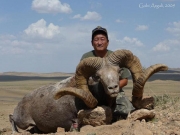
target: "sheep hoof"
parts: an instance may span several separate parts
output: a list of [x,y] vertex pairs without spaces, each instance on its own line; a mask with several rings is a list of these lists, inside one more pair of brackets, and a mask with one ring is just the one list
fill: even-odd
[[13,133],[12,134],[18,133],[19,132],[15,123],[13,119],[13,115],[11,113],[9,116],[9,120],[12,126],[12,131]]
[[140,98],[136,97],[132,97],[132,102],[133,106],[137,109],[146,109],[150,110],[154,109],[154,98],[150,96],[148,97],[142,97]]

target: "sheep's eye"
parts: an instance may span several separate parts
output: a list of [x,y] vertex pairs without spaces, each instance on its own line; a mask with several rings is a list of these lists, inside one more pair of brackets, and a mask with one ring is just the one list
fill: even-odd
[[100,80],[100,77],[96,75],[92,76],[92,79],[97,82],[98,81]]

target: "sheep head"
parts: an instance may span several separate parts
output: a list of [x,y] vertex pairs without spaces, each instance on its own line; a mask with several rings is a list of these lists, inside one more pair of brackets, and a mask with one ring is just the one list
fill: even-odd
[[[133,81],[133,93],[132,91],[133,96],[138,97],[142,97],[143,93],[143,90],[145,83],[150,76],[155,73],[159,71],[167,70],[167,66],[162,64],[157,64],[152,66],[146,70],[143,70],[143,69],[139,60],[135,55],[133,55],[131,51],[127,50],[117,50],[112,53],[107,57],[106,58],[94,57],[87,58],[81,61],[78,65],[76,69],[75,78],[76,84],[76,88],[63,88],[58,90],[55,95],[55,99],[57,99],[64,95],[70,94],[78,97],[82,99],[88,107],[93,108],[97,105],[97,101],[93,96],[89,90],[88,87],[88,81],[89,77],[95,74],[98,76],[104,87],[106,94],[110,95],[110,97],[116,97],[118,92],[119,92],[119,68],[116,67],[125,67],[129,69],[131,73]],[[107,74],[102,74],[105,72]],[[113,80],[115,77],[115,81]]]
[[98,70],[93,78],[95,78],[96,82],[98,80],[100,82],[101,82],[104,88],[105,93],[110,97],[116,97],[119,92],[119,77],[120,77],[118,73],[120,73],[120,68],[119,66],[105,65],[106,66],[102,66],[104,67]]

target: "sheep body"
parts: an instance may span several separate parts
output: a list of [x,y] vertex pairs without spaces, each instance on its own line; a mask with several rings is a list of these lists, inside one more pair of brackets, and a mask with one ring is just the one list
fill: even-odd
[[[62,97],[57,100],[54,99],[54,96],[58,89],[70,86],[74,86],[74,77],[70,77],[66,79],[53,85],[44,86],[39,88],[28,94],[23,97],[14,110],[13,115],[10,115],[10,120],[15,131],[17,131],[16,126],[24,130],[28,128],[30,126],[34,126],[44,133],[47,133],[56,132],[57,128],[60,127],[64,128],[67,131],[69,131],[74,121],[78,121],[77,116],[79,110],[88,108],[81,99],[71,95],[66,95]],[[98,105],[107,105],[108,107],[107,96],[101,83],[96,83],[96,81],[93,85],[89,85],[89,88],[93,95],[98,101]],[[91,83],[94,80],[90,79]],[[13,125],[14,122],[14,127]]]
[[[77,119],[77,113],[79,109],[85,108],[83,101],[79,99],[74,96],[68,95],[66,95],[56,101],[53,97],[57,89],[58,88],[54,85],[50,85],[48,86],[44,86],[24,96],[20,102],[18,104],[14,110],[13,115],[10,116],[10,121],[15,123],[18,127],[25,130],[26,129],[30,126],[35,126],[41,131],[45,133],[54,132],[56,131],[57,127],[61,127],[68,131],[72,125],[73,121]],[[67,78],[70,79],[72,78]]]

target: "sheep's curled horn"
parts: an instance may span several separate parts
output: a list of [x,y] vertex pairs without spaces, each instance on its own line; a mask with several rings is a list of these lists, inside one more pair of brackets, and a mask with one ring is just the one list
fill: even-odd
[[97,101],[91,93],[88,88],[88,81],[89,77],[95,74],[99,69],[103,67],[104,64],[115,65],[117,65],[121,67],[125,67],[129,69],[131,73],[133,81],[133,86],[132,95],[135,97],[142,97],[143,95],[143,89],[146,82],[150,76],[157,72],[167,70],[168,68],[166,65],[162,64],[156,64],[151,66],[145,70],[144,71],[139,60],[135,55],[133,55],[131,51],[127,50],[117,50],[112,53],[107,57],[106,58],[94,57],[87,58],[81,61],[77,66],[75,74],[76,88],[69,87],[67,88],[63,88],[58,90],[53,98],[57,99],[63,96],[64,95],[73,95],[78,97],[82,99],[88,107],[93,108],[97,105]]
[[95,57],[89,57],[91,58],[87,58],[81,61],[80,62],[76,68],[75,76],[76,88],[72,87],[67,87],[59,89],[55,94],[54,98],[57,99],[65,95],[73,95],[82,99],[88,107],[93,108],[97,105],[97,101],[91,93],[88,88],[88,82],[87,82],[90,76],[94,75],[101,67],[103,63],[103,58]]

